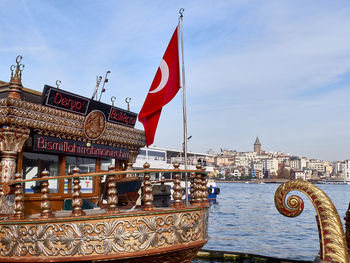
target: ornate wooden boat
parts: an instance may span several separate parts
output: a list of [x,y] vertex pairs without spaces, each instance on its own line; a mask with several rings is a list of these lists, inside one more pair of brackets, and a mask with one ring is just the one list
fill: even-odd
[[[171,206],[158,208],[153,205],[152,185],[161,184],[165,182],[151,182],[149,174],[152,170],[146,162],[143,170],[133,171],[132,165],[136,158],[139,148],[145,145],[144,132],[134,128],[137,114],[46,85],[42,93],[22,87],[22,72],[21,57],[17,57],[17,65],[11,67],[12,72],[10,83],[0,82],[0,148],[1,152],[0,231],[0,262],[86,262],[91,261],[140,262],[190,262],[194,255],[207,241],[208,203],[208,194],[205,171],[198,165],[196,170],[184,171],[195,175],[191,183],[191,203],[185,205],[181,199],[180,172],[184,172],[176,165],[170,170],[165,171],[174,174],[174,201]],[[134,182],[142,179],[142,190],[137,193],[141,198],[132,206],[122,206],[118,201],[118,194],[116,186],[119,182]],[[106,201],[103,197],[103,180],[106,186]],[[134,193],[132,189],[123,194]]]

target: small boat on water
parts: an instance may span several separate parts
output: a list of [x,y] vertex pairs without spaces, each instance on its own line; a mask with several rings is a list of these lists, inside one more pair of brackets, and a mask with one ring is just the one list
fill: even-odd
[[208,190],[209,194],[208,199],[209,201],[216,202],[217,198],[217,194],[218,196],[220,193],[220,189],[217,185],[215,181],[216,180],[209,179],[208,182]]
[[[95,262],[99,261],[128,262],[190,262],[199,249],[207,242],[208,214],[208,194],[206,174],[199,164],[195,170],[180,170],[178,164],[174,164],[173,169],[163,170],[151,170],[149,164],[145,163],[142,170],[134,171],[132,166],[138,154],[138,150],[145,145],[144,132],[133,128],[138,114],[50,86],[45,86],[43,93],[22,87],[22,67],[20,55],[16,61],[17,65],[11,67],[12,72],[10,82],[0,82],[0,148],[1,152],[0,211],[0,262]],[[173,202],[169,207],[156,207],[153,202],[153,187],[164,182],[150,180],[150,172],[172,172],[174,185]],[[189,204],[185,204],[181,199],[180,173],[186,172],[194,175],[191,191],[193,198]]]
[[346,185],[350,184],[350,182],[348,182],[344,180],[328,180],[322,179],[324,180],[319,180],[315,183],[320,184],[324,184],[339,185]]

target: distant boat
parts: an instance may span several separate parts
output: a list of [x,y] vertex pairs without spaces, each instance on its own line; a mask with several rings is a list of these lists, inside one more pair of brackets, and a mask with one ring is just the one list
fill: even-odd
[[350,184],[350,182],[348,182],[344,180],[322,180],[315,182],[318,184],[325,184],[340,185],[346,185]]
[[209,194],[208,199],[209,201],[213,201],[216,202],[217,196],[219,193],[220,195],[220,188],[218,187],[217,186],[216,182],[213,180],[209,179],[207,185]]

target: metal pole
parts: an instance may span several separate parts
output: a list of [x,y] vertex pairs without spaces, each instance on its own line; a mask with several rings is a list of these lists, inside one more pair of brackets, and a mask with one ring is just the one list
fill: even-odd
[[[183,37],[183,29],[182,25],[183,15],[184,10],[182,7],[179,11],[180,15],[179,24],[180,33],[181,37],[181,45],[182,65],[182,78],[183,98],[183,119],[184,139],[184,145],[183,149],[184,153],[184,166],[186,171],[187,169],[187,125],[186,104],[186,96],[185,75],[184,58]],[[185,172],[185,194],[186,206],[190,205],[189,204],[188,195],[188,179],[187,172]]]
[[112,72],[108,71],[107,70],[104,81],[100,95],[98,102],[99,100],[100,102],[102,95],[102,93],[105,92],[104,87],[105,87],[105,83],[109,80],[107,80],[107,75]]

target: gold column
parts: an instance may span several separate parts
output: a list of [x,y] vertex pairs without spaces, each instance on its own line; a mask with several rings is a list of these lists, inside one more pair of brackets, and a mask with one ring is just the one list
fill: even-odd
[[17,154],[19,152],[21,152],[25,141],[28,139],[30,130],[25,128],[19,128],[12,126],[8,126],[4,125],[4,126],[0,128],[0,148],[1,154],[0,169],[1,173],[0,182],[2,183],[10,181],[15,179],[16,168]]
[[[153,196],[152,185],[150,180],[150,176],[149,172],[145,172],[144,174],[143,191],[143,199],[144,201],[143,210],[152,210],[154,209],[153,202]],[[145,170],[148,170],[150,168],[150,164],[146,162],[143,166]]]

